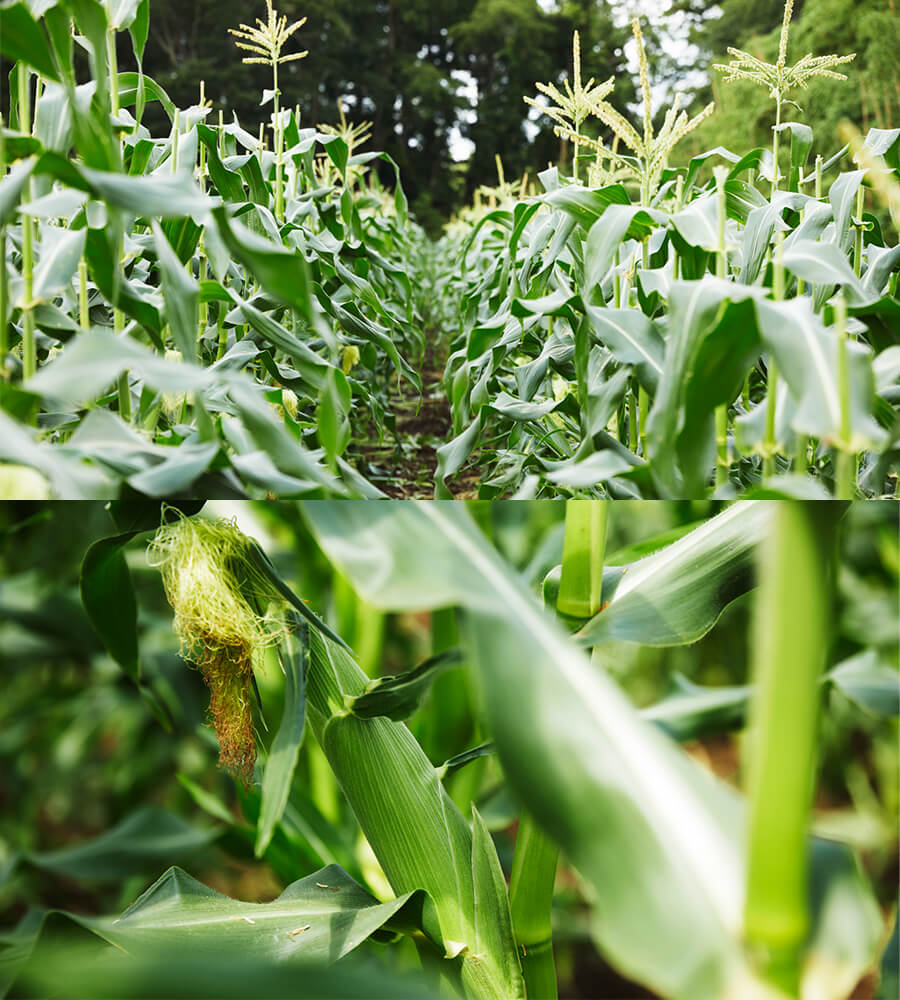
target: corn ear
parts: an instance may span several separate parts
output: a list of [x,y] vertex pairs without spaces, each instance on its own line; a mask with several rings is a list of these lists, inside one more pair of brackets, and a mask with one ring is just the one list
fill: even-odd
[[[360,719],[345,709],[345,697],[362,694],[369,679],[346,651],[314,629],[310,631],[310,664],[307,693],[310,725],[394,891],[399,894],[421,888],[427,891],[432,905],[425,911],[424,930],[444,948],[447,957],[461,956],[463,981],[469,997],[520,997],[525,995],[511,934],[485,923],[509,908],[503,887],[503,905],[497,901],[499,866],[494,870],[487,867],[483,832],[474,857],[477,876],[473,882],[473,838],[469,826],[444,789],[430,761],[406,726],[384,718]],[[476,884],[484,887],[480,893],[493,901],[489,911],[476,918]]]

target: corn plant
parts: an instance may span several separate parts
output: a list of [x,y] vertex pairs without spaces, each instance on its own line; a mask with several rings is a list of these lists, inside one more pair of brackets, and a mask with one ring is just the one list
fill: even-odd
[[[200,83],[198,104],[182,110],[139,68],[148,29],[149,5],[107,3],[89,9],[59,1],[34,13],[24,4],[3,6],[3,53],[15,62],[14,119],[3,127],[0,227],[5,258],[0,283],[0,351],[4,385],[0,460],[13,497],[24,466],[46,494],[70,499],[113,496],[134,490],[143,495],[381,495],[355,451],[360,439],[383,436],[393,424],[388,382],[397,375],[419,393],[423,289],[409,278],[407,263],[425,239],[410,218],[398,175],[394,191],[385,193],[372,170],[383,154],[358,149],[367,136],[355,126],[329,131],[300,125],[301,109],[285,107],[278,68],[305,55],[289,48],[304,20],[290,24],[267,2],[266,20],[232,29],[238,48],[272,69],[272,143],[214,115]],[[169,135],[153,137],[140,121],[149,100],[160,102],[172,123]],[[94,82],[76,86],[72,35],[85,39]],[[119,72],[115,43],[118,31],[130,34],[139,72]]]
[[[118,916],[88,909],[54,914],[52,927],[33,910],[0,943],[0,990],[14,994],[76,988],[85,995],[228,994],[247,989],[251,972],[272,995],[384,996],[556,997],[568,942],[555,938],[575,886],[586,913],[580,944],[659,998],[813,996],[843,1000],[878,963],[889,929],[873,891],[891,902],[890,857],[897,844],[895,822],[873,837],[873,822],[896,811],[889,775],[853,798],[862,826],[821,807],[817,758],[840,729],[878,733],[879,775],[890,757],[898,710],[896,631],[871,627],[876,602],[896,603],[896,506],[741,501],[652,537],[629,528],[671,508],[576,498],[564,506],[334,501],[227,505],[240,524],[204,514],[201,502],[85,504],[78,516],[91,530],[76,542],[81,607],[96,631],[78,638],[81,652],[103,643],[107,679],[111,657],[134,684],[116,685],[117,703],[149,747],[176,740],[218,753],[222,775],[180,774],[179,789],[207,820],[204,828],[157,807],[142,808],[96,838],[58,852],[25,850],[8,858],[5,872],[82,879],[131,877],[137,898]],[[749,675],[732,684],[700,685],[677,675],[641,708],[629,697],[626,664],[656,651],[669,673],[676,652],[689,663],[713,636],[725,634],[749,649]],[[0,603],[20,626],[50,635],[64,612],[70,642],[73,607],[29,583],[13,544],[1,553],[17,592],[0,585]],[[278,874],[271,901],[243,901],[204,885],[211,844],[247,865],[260,858]],[[430,618],[431,656],[406,673],[380,674],[386,611]],[[704,768],[702,748],[739,733],[743,765],[727,782]],[[553,528],[515,567],[501,529],[536,519]],[[178,721],[190,712],[185,663],[194,665],[206,686],[212,728]],[[55,538],[71,512],[50,503],[18,528],[27,539]],[[850,839],[885,853],[886,882],[865,877]],[[881,595],[859,596],[858,568],[867,564],[890,583]],[[31,724],[23,677],[12,687],[13,713]],[[176,674],[161,673],[153,663],[167,636]],[[84,684],[73,710],[85,726],[103,723],[102,714],[84,712]],[[498,781],[510,800],[499,816],[490,802]],[[161,795],[167,778],[152,769],[147,789]],[[28,656],[69,654],[33,641]],[[168,615],[151,597],[161,574]],[[461,739],[481,738],[473,747],[446,738],[465,721]],[[364,652],[375,676],[362,670],[354,647]],[[590,996],[622,996],[597,987]]]
[[[466,464],[475,464],[479,496],[627,498],[886,497],[898,492],[898,250],[894,197],[900,130],[875,129],[840,148],[826,135],[815,152],[810,126],[781,119],[795,92],[816,76],[839,80],[852,55],[808,55],[788,65],[791,2],[785,6],[777,61],[770,65],[735,49],[723,76],[766,85],[776,103],[772,150],[707,150],[676,167],[679,144],[713,108],[689,115],[679,94],[656,122],[641,24],[634,20],[642,102],[638,127],[611,101],[616,81],[589,78],[575,34],[572,82],[539,84],[527,103],[549,116],[574,149],[571,176],[559,167],[508,180],[498,153],[498,185],[483,187],[435,245],[410,218],[396,163],[362,147],[369,135],[364,121],[305,126],[278,68],[305,55],[293,47],[305,19],[291,23],[267,1],[265,19],[230,29],[245,60],[271,67],[271,139],[214,115],[201,81],[196,105],[180,110],[140,67],[148,29],[149,5],[105,3],[96,8],[59,0],[35,8],[16,2],[1,7],[3,53],[16,64],[10,78],[10,115],[0,147],[0,371],[0,480],[3,494],[102,499],[121,496],[381,497],[396,484],[390,464],[407,446],[398,418],[420,406],[426,355],[440,362],[452,433],[436,441],[436,467],[423,470],[437,497],[448,498]],[[160,102],[172,124],[167,136],[152,136],[141,121],[147,100]],[[115,42],[119,31],[129,34],[138,72],[119,72]],[[88,50],[92,80],[77,84],[72,35]],[[374,167],[394,170],[395,190],[384,191]]]
[[776,104],[776,121],[773,131],[772,166],[772,193],[778,189],[779,176],[778,163],[778,141],[782,126],[782,107],[788,91],[794,88],[806,88],[808,80],[817,77],[846,80],[846,75],[836,72],[833,67],[852,61],[856,54],[840,55],[833,54],[818,56],[806,55],[793,66],[786,66],[789,30],[793,9],[793,0],[786,0],[779,42],[778,60],[774,65],[765,63],[751,54],[735,48],[729,48],[728,52],[733,58],[729,64],[716,64],[714,68],[723,71],[725,81],[748,80],[767,87]]
[[[443,259],[456,269],[445,286],[459,319],[444,377],[456,436],[440,450],[435,495],[446,496],[454,477],[473,456],[479,464],[481,495],[653,497],[746,496],[886,496],[896,491],[896,300],[899,253],[894,233],[864,208],[868,183],[889,186],[897,170],[899,130],[877,130],[808,165],[814,137],[809,126],[780,119],[787,94],[815,75],[843,79],[834,69],[853,56],[808,56],[788,66],[787,43],[792,4],[785,6],[778,63],[772,67],[734,49],[726,79],[753,79],[769,87],[777,104],[772,149],[737,153],[721,147],[693,156],[685,168],[667,165],[674,144],[696,124],[674,99],[657,134],[651,116],[649,72],[638,21],[634,23],[643,98],[643,135],[602,96],[580,87],[581,67],[569,92],[539,88],[557,103],[543,110],[557,122],[557,131],[617,170],[596,170],[599,185],[585,186],[555,167],[538,175],[544,191],[482,215],[445,236]],[[779,136],[791,133],[790,167],[785,191],[778,184]],[[590,118],[613,136],[587,134]],[[849,152],[862,167],[839,172]],[[772,190],[762,193],[757,179],[769,173]]]

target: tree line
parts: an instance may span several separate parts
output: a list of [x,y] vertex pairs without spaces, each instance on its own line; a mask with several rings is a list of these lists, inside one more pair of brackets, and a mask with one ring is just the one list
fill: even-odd
[[[496,183],[496,156],[500,155],[507,179],[535,172],[572,154],[553,133],[553,122],[524,105],[523,95],[535,96],[535,81],[561,83],[572,74],[572,34],[580,32],[583,72],[599,81],[615,76],[614,104],[625,111],[635,103],[635,82],[629,73],[626,46],[630,33],[625,14],[647,15],[647,4],[614,5],[604,0],[444,0],[276,0],[275,6],[290,22],[306,16],[307,22],[291,41],[309,56],[281,67],[282,106],[298,106],[307,126],[336,122],[339,98],[350,122],[372,122],[369,148],[387,151],[400,165],[404,186],[419,220],[433,232],[482,185]],[[672,0],[662,14],[642,17],[652,77],[673,90],[697,79],[682,106],[716,100],[717,110],[679,150],[680,160],[713,146],[770,145],[771,105],[762,88],[740,83],[724,85],[710,65],[723,61],[730,44],[770,61],[777,50],[784,0]],[[838,148],[837,124],[846,117],[862,129],[900,126],[900,24],[894,0],[796,0],[791,38],[792,58],[825,52],[857,52],[857,59],[845,68],[849,81],[817,80],[799,94],[792,116],[811,125],[825,157]],[[222,108],[227,122],[235,113],[245,128],[255,132],[272,110],[259,104],[263,90],[271,85],[267,67],[243,64],[228,28],[266,16],[264,0],[153,0],[144,68],[182,108],[198,102],[201,79],[215,112]],[[155,135],[169,127],[160,105],[149,104],[143,120]],[[466,163],[455,163],[451,152],[455,134],[475,145]],[[689,23],[690,52],[672,44],[673,26]],[[120,69],[133,68],[130,40],[122,33],[118,49]],[[660,123],[667,109],[665,100],[654,110]]]

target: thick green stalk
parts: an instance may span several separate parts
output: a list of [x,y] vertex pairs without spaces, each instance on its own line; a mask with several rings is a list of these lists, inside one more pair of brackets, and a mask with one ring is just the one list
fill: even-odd
[[[725,280],[727,269],[727,253],[725,237],[727,213],[725,183],[728,171],[723,167],[717,167],[714,172],[716,184],[717,200],[718,241],[716,263],[716,275],[721,279]],[[715,416],[717,454],[716,475],[716,488],[722,487],[728,483],[730,468],[730,459],[728,447],[728,412],[727,403],[716,407]]]
[[[31,214],[22,214],[22,266],[23,288],[22,321],[23,337],[22,341],[23,379],[28,381],[37,371],[37,362],[33,305],[33,278],[34,260],[33,256],[34,224]],[[30,136],[32,129],[28,70],[25,64],[20,60],[18,69],[19,129]],[[32,197],[32,181],[29,176],[25,190],[28,202]]]
[[[435,678],[432,687],[428,710],[422,719],[420,741],[431,759],[437,761],[446,760],[459,750],[459,746],[474,746],[483,741],[477,727],[477,714],[473,712],[470,694],[470,676],[468,670],[448,670]],[[461,641],[454,608],[441,608],[431,612],[431,656],[460,646]],[[482,775],[476,760],[468,765],[453,772],[445,778],[446,787],[459,808],[465,813],[479,790],[473,785]]]
[[[535,824],[529,815],[523,814],[520,818],[510,884],[510,897],[514,931],[518,947],[529,1000],[555,1000],[557,993],[556,971],[553,957],[551,915],[553,891],[559,849]],[[561,581],[556,608],[564,614],[573,614],[583,617],[596,614],[602,608],[602,580],[606,541],[608,500],[567,500]]]
[[563,614],[582,618],[591,617],[600,611],[602,600],[602,577],[605,548],[608,507],[608,500],[571,499],[566,501],[566,516],[562,568],[556,608]]
[[620,264],[620,251],[617,246],[615,253],[613,276],[613,304],[616,309],[621,308],[621,295],[620,280],[618,272]]
[[580,124],[578,120],[575,120],[574,125],[574,133],[576,138],[573,144],[573,180],[577,185],[579,182],[578,157],[579,144],[577,140],[580,136]]
[[23,293],[22,316],[23,338],[22,344],[23,366],[23,378],[28,381],[36,372],[37,364],[34,319],[33,312],[33,221],[30,215],[24,214],[22,218],[22,257]]
[[88,289],[88,280],[87,263],[85,257],[82,255],[79,261],[78,269],[79,283],[79,324],[83,330],[88,330],[90,325],[90,319]]
[[[217,313],[216,316],[216,322],[218,335],[218,339],[216,361],[221,360],[226,353],[228,336],[224,321],[227,314],[226,304],[219,300],[216,304]],[[223,286],[227,288],[228,284],[228,274],[223,277]]]
[[132,418],[132,412],[130,392],[130,377],[128,371],[125,371],[120,374],[117,385],[119,405],[119,416],[126,422],[130,422]]
[[717,456],[715,481],[718,488],[727,484],[729,480],[730,461],[728,445],[728,422],[727,407],[723,405],[715,408],[715,427]]
[[522,814],[519,821],[510,884],[510,900],[513,926],[529,1000],[557,1000],[557,980],[553,951],[551,917],[553,892],[559,852],[558,848],[535,824],[529,815]]
[[629,436],[629,446],[633,452],[637,453],[638,445],[638,415],[636,382],[632,378],[628,396],[628,414]]
[[640,452],[642,456],[647,457],[646,429],[650,403],[647,391],[641,385],[638,390],[639,410],[639,432]]
[[[126,422],[130,422],[132,417],[130,382],[129,372],[125,370],[120,374],[118,381],[119,416]],[[114,309],[114,331],[117,335],[124,331],[124,315],[120,309]]]
[[[647,208],[650,206],[650,198],[649,177],[646,172],[646,167],[641,179],[641,206]],[[642,242],[641,248],[642,260],[642,270],[649,270],[649,234]]]
[[[792,467],[794,472],[803,475],[807,474],[809,459],[809,437],[797,432]],[[823,160],[820,153],[816,156],[815,167],[815,186],[814,190],[816,199],[820,199],[822,195],[822,166]],[[804,293],[805,285],[802,279],[798,279],[797,290],[798,297]],[[805,209],[802,214],[805,215]]]
[[725,184],[728,173],[727,168],[718,167],[714,170],[715,175],[717,199],[717,218],[718,230],[716,268],[717,277],[725,279],[727,270],[727,252],[725,239],[726,231],[727,212]]
[[[206,192],[206,176],[207,172],[206,161],[206,145],[202,142],[198,142],[198,154],[199,158],[198,165],[199,169],[198,178],[200,187],[202,191]],[[201,79],[199,96],[200,102],[200,107],[203,108],[205,101],[205,81]]]
[[332,824],[338,824],[341,820],[340,791],[328,761],[319,744],[314,741],[309,741],[307,752],[308,756],[310,788],[310,794],[314,803],[326,820]]
[[120,108],[119,99],[118,76],[116,42],[115,37],[116,34],[115,29],[110,29],[107,33],[107,52],[110,87],[111,112],[116,117],[119,113]]
[[[208,262],[204,242],[204,231],[201,231],[198,241],[197,251],[198,257],[198,277],[201,282],[206,281],[208,277]],[[198,345],[206,330],[209,319],[209,313],[208,302],[202,300],[199,305],[198,318]],[[199,142],[199,183],[202,191],[206,192],[206,147],[203,142]],[[200,108],[205,104],[205,81],[201,80],[200,85]],[[190,274],[192,266],[192,261],[188,258],[187,269]]]
[[276,222],[282,223],[284,211],[283,197],[282,156],[283,138],[281,128],[278,80],[278,64],[276,60],[273,64],[273,81],[274,97],[273,101],[274,113],[274,133],[276,168],[275,187],[275,214]]
[[859,223],[855,227],[854,256],[854,271],[857,278],[860,277],[863,248],[863,233],[862,218],[864,207],[864,188],[861,182],[857,191],[856,206],[856,217]]
[[218,339],[217,354],[216,361],[220,360],[224,357],[227,347],[227,333],[224,322],[226,311],[224,307],[224,303],[220,302],[217,305],[217,323]]
[[[679,171],[676,180],[675,214],[681,211],[684,191],[684,175]],[[677,249],[672,245],[673,261],[673,279],[678,280],[680,276],[681,266],[680,256]]]
[[797,433],[793,464],[793,470],[798,473],[805,475],[808,469],[809,439],[807,435]]
[[[773,477],[776,468],[775,461],[777,449],[776,430],[776,418],[778,371],[774,356],[770,354],[768,362],[767,376],[766,421],[763,456],[763,479]],[[784,300],[785,285],[783,257],[783,234],[779,233],[777,238],[773,266],[773,296],[776,301]]]
[[381,672],[385,625],[385,614],[362,597],[343,574],[336,571],[333,578],[333,593],[339,634],[347,637],[356,654],[358,663],[364,672],[370,676],[377,675]]
[[774,356],[770,356],[767,372],[767,388],[763,469],[763,478],[767,479],[774,476],[776,468],[775,460],[776,456],[776,421],[778,370]]
[[178,167],[178,160],[180,132],[180,109],[176,108],[174,112],[172,142],[172,174],[177,173]]
[[[208,278],[208,262],[204,247],[203,234],[201,233],[198,243],[199,264],[198,268],[199,282],[205,282]],[[202,337],[206,330],[208,323],[209,316],[208,301],[201,301],[199,305],[198,318],[199,316],[199,337]],[[187,265],[190,267],[190,260]]]
[[780,133],[777,127],[781,124],[781,106],[782,98],[781,91],[776,89],[775,95],[776,101],[776,127],[773,131],[773,169],[772,186],[771,190],[772,196],[778,189],[778,182],[779,174],[778,167],[779,139]]
[[839,293],[835,302],[835,325],[837,337],[837,369],[840,406],[840,439],[836,446],[835,459],[834,495],[840,500],[848,500],[853,498],[855,491],[855,460],[851,448],[852,432],[850,402],[849,362],[847,343],[847,307],[843,294]]
[[829,544],[826,529],[837,513],[831,504],[785,501],[773,504],[773,527],[760,552],[758,589],[755,609],[754,686],[750,712],[748,778],[749,821],[745,933],[750,950],[758,954],[764,975],[791,996],[797,996],[803,952],[810,925],[808,870],[808,823],[815,775],[821,675],[828,645],[829,614]]

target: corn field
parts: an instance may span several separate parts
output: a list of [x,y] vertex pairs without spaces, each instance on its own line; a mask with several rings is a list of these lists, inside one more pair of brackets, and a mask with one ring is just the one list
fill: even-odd
[[[367,135],[359,124],[310,128],[279,88],[278,67],[303,57],[295,31],[268,6],[268,20],[234,29],[237,55],[272,69],[271,126],[254,135],[213,111],[199,85],[197,105],[177,109],[160,86],[141,72],[118,72],[115,35],[127,31],[139,67],[149,31],[149,2],[19,2],[3,4],[2,53],[13,65],[0,153],[0,371],[0,454],[4,496],[71,499],[184,496],[249,498],[422,496],[660,498],[879,498],[896,493],[900,351],[898,312],[897,179],[900,129],[819,138],[819,155],[809,125],[784,119],[794,93],[815,76],[834,76],[853,54],[788,59],[791,4],[786,6],[779,60],[773,66],[739,51],[717,73],[765,85],[775,100],[772,148],[735,152],[719,147],[670,167],[672,151],[713,108],[689,118],[676,98],[657,133],[650,119],[651,88],[639,21],[635,21],[645,119],[639,132],[613,103],[614,81],[584,83],[576,34],[574,85],[538,84],[541,109],[577,151],[571,171],[551,166],[532,181],[498,181],[433,244],[410,217],[398,169],[390,192],[377,179],[385,156],[359,149]],[[399,479],[415,417],[424,400],[446,411],[411,485]],[[169,134],[155,137],[140,123],[148,102],[160,102],[172,125]],[[78,83],[74,46],[87,53],[92,79]],[[611,141],[590,137],[590,123],[610,131]]]
[[0,328],[0,997],[238,997],[526,1000],[894,1000],[900,989],[898,882],[900,659],[900,128],[813,134],[797,101],[817,77],[846,87],[854,52],[800,55],[791,40],[792,0],[769,39],[772,62],[737,47],[709,70],[721,86],[763,87],[771,101],[771,146],[697,151],[716,107],[684,107],[678,90],[658,113],[649,24],[631,21],[636,83],[592,77],[591,50],[566,26],[569,70],[521,95],[531,121],[550,120],[559,160],[510,178],[496,149],[496,184],[478,186],[436,240],[409,209],[402,158],[369,148],[375,125],[339,103],[335,123],[312,122],[290,92],[323,25],[266,6],[221,29],[239,60],[266,76],[258,131],[213,104],[201,79],[183,108],[143,69],[152,28],[150,0],[0,0]]

